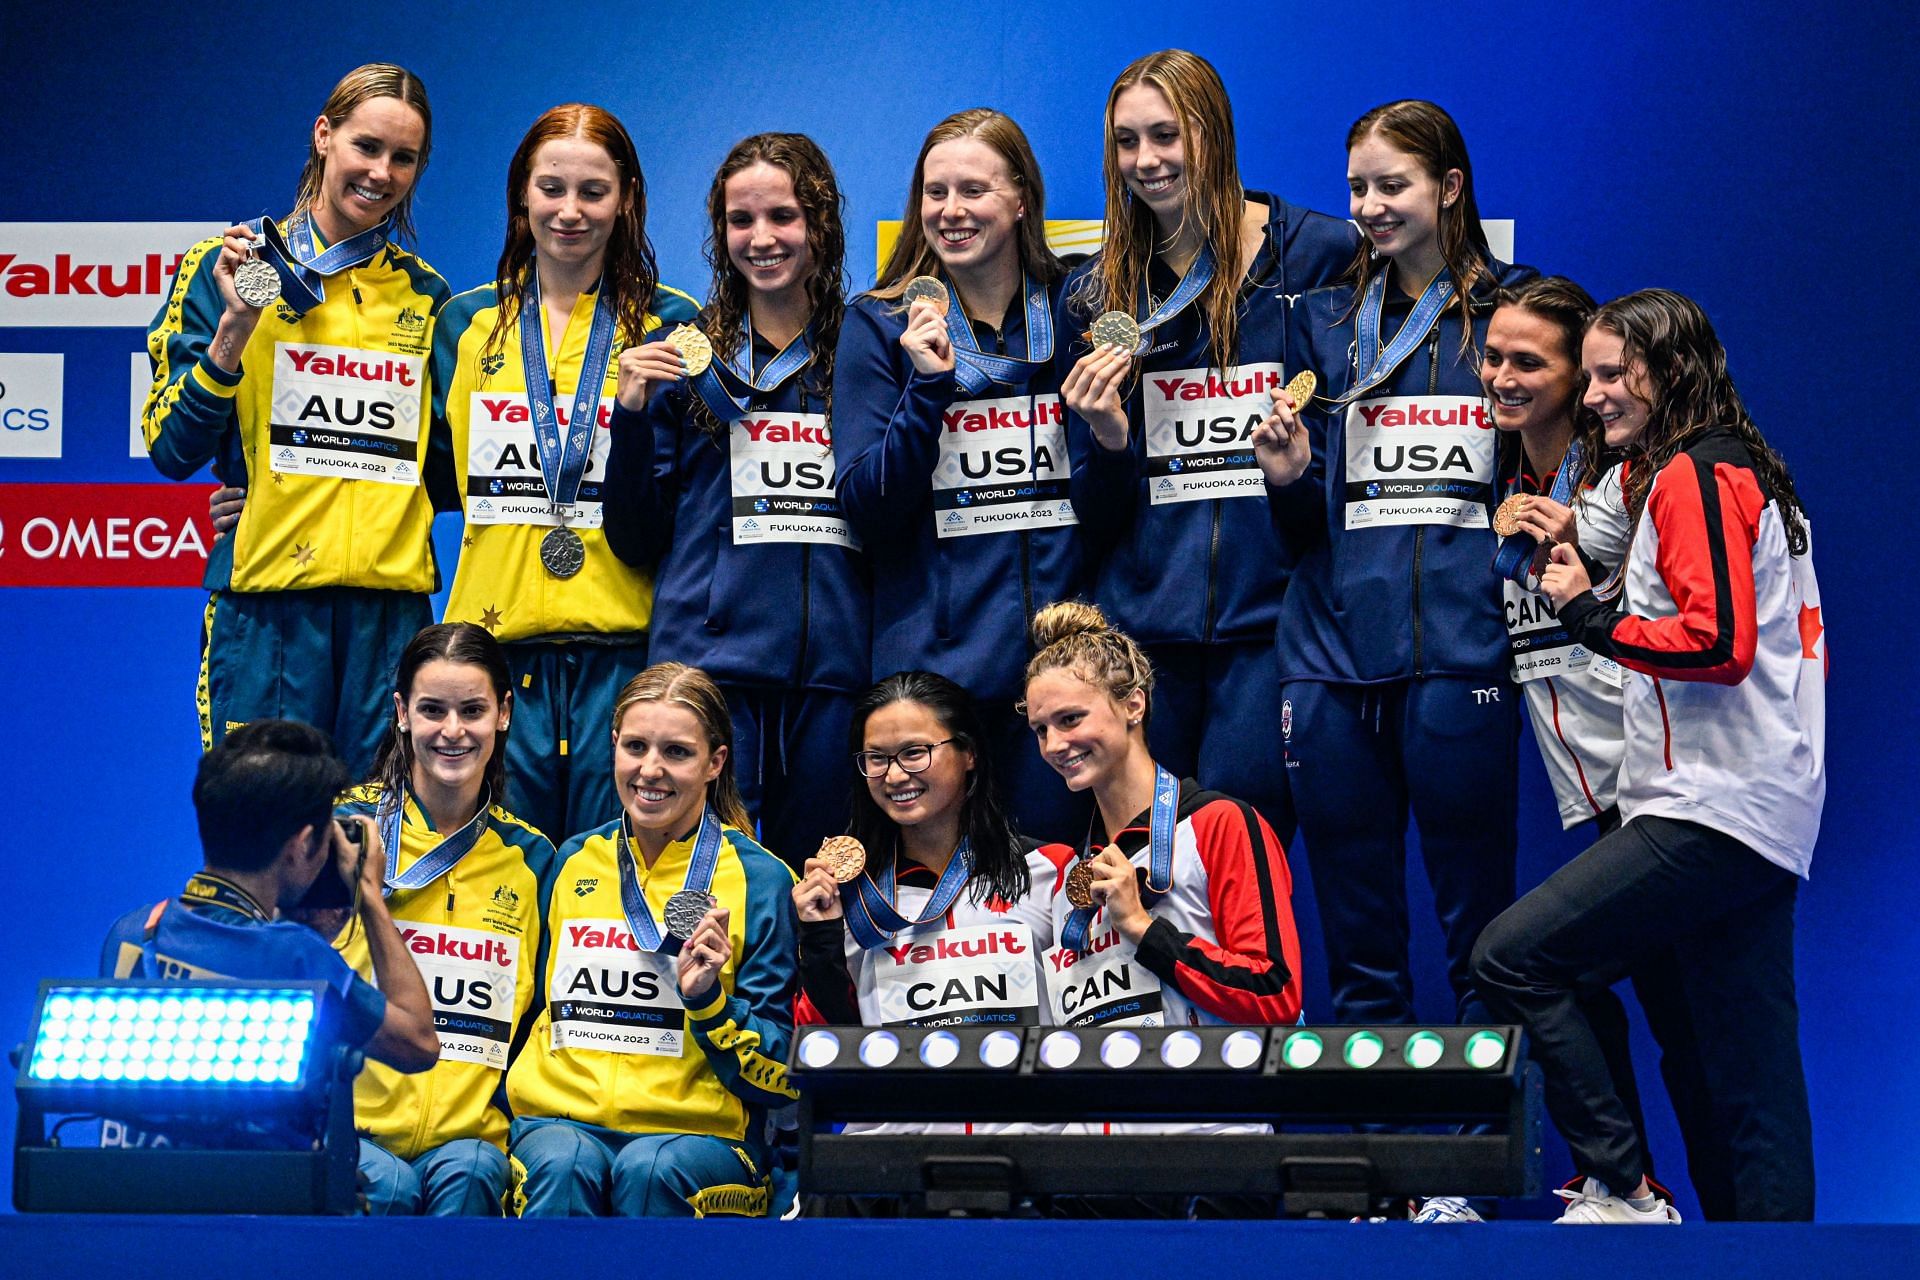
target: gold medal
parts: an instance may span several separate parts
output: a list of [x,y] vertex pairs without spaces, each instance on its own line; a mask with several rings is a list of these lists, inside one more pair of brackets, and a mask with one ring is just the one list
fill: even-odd
[[837,883],[848,883],[857,877],[865,867],[867,856],[863,845],[856,838],[842,835],[829,838],[822,843],[816,857],[826,862],[829,872]]
[[950,305],[950,295],[946,285],[940,279],[930,276],[917,276],[909,281],[902,294],[902,302],[910,308],[915,302],[925,300],[933,303],[942,316],[946,315]]
[[1118,311],[1108,311],[1096,318],[1089,331],[1089,338],[1096,347],[1110,345],[1117,346],[1131,354],[1137,352],[1141,337],[1141,328],[1132,315]]
[[1302,370],[1284,388],[1285,393],[1293,399],[1297,411],[1304,411],[1311,401],[1317,388],[1317,377],[1311,370]]
[[714,354],[711,342],[704,332],[692,325],[683,323],[668,334],[666,340],[678,350],[686,367],[688,377],[696,377],[705,372],[711,363]]
[[1495,511],[1492,520],[1493,529],[1497,535],[1503,538],[1510,537],[1520,532],[1519,519],[1526,506],[1525,495],[1515,494],[1504,500]]

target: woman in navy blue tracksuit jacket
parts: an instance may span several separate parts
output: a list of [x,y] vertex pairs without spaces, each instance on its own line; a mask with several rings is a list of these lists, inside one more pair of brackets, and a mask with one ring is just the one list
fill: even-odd
[[[1043,604],[1075,594],[1081,585],[1078,532],[1069,498],[1063,407],[1058,395],[1053,324],[1062,267],[1044,242],[1044,185],[1030,146],[1015,121],[996,111],[972,108],[945,119],[928,134],[916,162],[901,236],[874,290],[851,303],[839,336],[834,447],[845,514],[867,544],[874,580],[873,676],[920,668],[944,674],[973,693],[994,743],[1008,805],[1025,831],[1055,839],[1084,824],[1085,812],[1038,757],[1016,703],[1030,646],[1026,621]],[[945,286],[916,301],[904,295],[921,276]]]
[[733,148],[717,172],[708,200],[714,286],[699,323],[715,349],[714,368],[656,390],[640,413],[618,408],[613,417],[605,515],[609,544],[636,565],[660,559],[651,626],[651,656],[699,667],[721,684],[733,719],[736,777],[765,844],[798,867],[828,835],[843,831],[852,769],[845,750],[854,695],[868,686],[869,586],[859,542],[838,507],[831,445],[835,353],[843,308],[844,233],[841,195],[826,155],[804,134],[768,133],[747,138]]
[[[1271,645],[1287,572],[1261,500],[1264,486],[1246,438],[1299,364],[1287,344],[1287,320],[1295,297],[1335,279],[1353,259],[1359,238],[1349,224],[1240,186],[1230,102],[1215,68],[1192,52],[1168,50],[1144,56],[1121,73],[1110,92],[1106,120],[1106,247],[1069,277],[1061,328],[1073,498],[1087,548],[1091,595],[1152,656],[1157,688],[1148,734],[1156,758],[1254,804],[1286,841],[1293,833],[1292,806],[1280,759],[1280,689]],[[1087,330],[1100,313],[1121,310],[1143,321],[1170,312],[1145,335],[1138,354],[1092,342]]]
[[1281,742],[1321,914],[1336,1014],[1342,1021],[1406,1022],[1414,1017],[1405,886],[1405,827],[1411,809],[1445,939],[1448,973],[1462,1021],[1485,1020],[1468,965],[1479,931],[1513,899],[1519,697],[1510,679],[1491,519],[1496,435],[1477,374],[1494,289],[1535,274],[1493,260],[1481,228],[1465,146],[1450,116],[1430,102],[1402,101],[1375,108],[1355,123],[1348,138],[1351,209],[1369,243],[1348,283],[1307,294],[1294,311],[1295,360],[1322,380],[1318,396],[1300,413],[1282,396],[1255,437],[1276,532],[1298,566],[1280,612],[1276,641],[1283,692]]

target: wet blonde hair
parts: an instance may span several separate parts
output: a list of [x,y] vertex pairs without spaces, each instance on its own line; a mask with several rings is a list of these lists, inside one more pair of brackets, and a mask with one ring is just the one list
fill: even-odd
[[1035,651],[1026,668],[1025,682],[1029,684],[1045,671],[1061,669],[1105,691],[1116,703],[1123,703],[1137,690],[1147,698],[1142,726],[1150,715],[1154,675],[1151,663],[1136,642],[1124,632],[1114,627],[1096,605],[1080,601],[1060,601],[1042,608],[1033,618],[1030,630]]
[[724,823],[746,833],[753,832],[753,823],[742,798],[735,775],[731,718],[723,693],[709,675],[698,668],[674,661],[652,665],[628,682],[618,695],[612,717],[612,730],[617,738],[624,715],[634,706],[646,702],[670,702],[687,708],[699,723],[711,751],[726,747],[727,754],[719,773],[708,783],[706,799]]
[[[338,129],[346,118],[363,103],[379,98],[393,98],[412,108],[420,116],[424,131],[413,183],[392,214],[393,238],[411,243],[416,236],[411,210],[419,181],[427,169],[432,140],[432,117],[425,88],[420,78],[404,68],[390,63],[369,63],[352,70],[336,84],[321,110],[331,128]],[[319,197],[325,162],[309,131],[309,153],[299,181],[294,207],[295,214],[310,210]]]

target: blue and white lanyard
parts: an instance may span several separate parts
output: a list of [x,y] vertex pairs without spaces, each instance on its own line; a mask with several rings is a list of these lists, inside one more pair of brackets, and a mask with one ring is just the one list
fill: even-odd
[[[1163,766],[1156,764],[1154,794],[1149,817],[1149,861],[1146,891],[1154,902],[1162,898],[1172,889],[1173,836],[1176,823],[1179,783]],[[1085,953],[1088,933],[1099,906],[1074,908],[1061,932],[1061,944],[1065,949],[1078,953]],[[1091,837],[1080,854],[1083,861],[1092,858]]]
[[522,310],[519,319],[527,397],[545,490],[554,506],[569,506],[576,500],[589,463],[607,366],[612,356],[617,324],[611,299],[603,284],[596,293],[590,332],[563,444],[553,402],[554,388],[548,370],[537,268],[530,267]]

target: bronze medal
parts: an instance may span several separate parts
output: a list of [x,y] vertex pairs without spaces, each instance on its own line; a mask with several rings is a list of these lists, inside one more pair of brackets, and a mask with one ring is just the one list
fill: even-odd
[[1492,525],[1496,534],[1503,538],[1510,537],[1520,532],[1519,519],[1526,505],[1525,495],[1515,494],[1504,500],[1496,510],[1492,518]]
[[823,842],[816,856],[827,863],[828,870],[837,883],[845,884],[856,878],[865,869],[867,854],[861,842],[853,837],[841,835],[829,838]]
[[540,557],[545,570],[555,578],[568,579],[576,575],[584,565],[584,544],[577,532],[565,527],[555,527],[545,535],[540,545]]
[[942,317],[946,314],[950,305],[950,295],[946,285],[940,280],[931,276],[917,276],[909,281],[902,294],[902,303],[910,308],[915,302],[925,300],[934,303]]
[[1094,879],[1092,858],[1077,861],[1066,877],[1064,893],[1071,906],[1077,909],[1085,909],[1094,906],[1091,892]]

